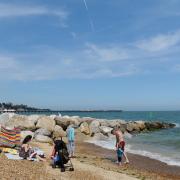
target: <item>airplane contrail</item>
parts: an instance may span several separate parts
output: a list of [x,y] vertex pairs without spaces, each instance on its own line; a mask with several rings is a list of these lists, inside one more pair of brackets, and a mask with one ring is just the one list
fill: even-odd
[[84,4],[88,12],[88,7],[86,1],[87,0],[83,0],[84,2]]
[[86,0],[82,0],[84,1],[84,4],[88,14],[90,26],[93,33],[95,31],[94,24],[94,23],[91,17],[90,16],[89,12],[89,8],[88,8]]

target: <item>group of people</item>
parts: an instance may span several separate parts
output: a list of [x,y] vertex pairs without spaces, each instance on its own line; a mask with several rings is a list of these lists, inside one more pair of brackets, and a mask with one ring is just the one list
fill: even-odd
[[[67,147],[65,143],[63,144],[62,138],[61,140],[55,139],[54,142],[53,148],[50,157],[52,160],[52,164],[56,165],[56,162],[59,162],[59,167],[60,165],[62,173],[64,171],[65,171],[63,160],[65,163],[66,159],[62,159],[59,154],[59,149],[60,149],[64,148],[66,151],[66,147],[67,148],[68,156],[67,158],[72,158],[76,156],[74,156],[75,146],[75,142],[74,144],[75,137],[75,133],[73,125],[71,125],[67,128],[66,133],[67,131],[67,136],[68,142]],[[42,156],[40,155],[35,151],[33,149],[30,145],[30,141],[32,140],[32,136],[31,135],[27,135],[24,139],[20,148],[19,152],[19,156],[23,158],[24,159],[33,160],[31,159],[35,158],[41,161],[46,161],[46,160],[42,154]],[[64,156],[66,152],[63,153]]]
[[[54,145],[50,157],[52,160],[52,162],[55,166],[56,162],[60,162],[60,166],[62,171],[65,171],[64,166],[63,162],[62,164],[62,159],[59,154],[58,152],[58,148],[61,146],[64,146],[65,150],[67,148],[68,154],[68,158],[72,158],[76,156],[74,156],[75,148],[75,131],[73,125],[71,125],[67,128],[66,133],[67,131],[67,139],[68,141],[67,146],[66,148],[66,143],[65,145],[61,143],[62,142],[56,139],[54,142]],[[125,142],[123,136],[123,134],[121,130],[117,128],[116,128],[112,130],[111,133],[116,136],[116,142],[115,146],[117,154],[117,159],[118,165],[121,165],[122,163],[122,158],[124,155],[125,160],[125,163],[129,163],[128,157],[127,156],[125,152]],[[19,153],[19,156],[25,159],[29,159],[36,158],[39,160],[44,161],[46,161],[44,157],[37,154],[29,144],[30,140],[31,142],[32,137],[33,136],[30,135],[26,136],[22,143]]]

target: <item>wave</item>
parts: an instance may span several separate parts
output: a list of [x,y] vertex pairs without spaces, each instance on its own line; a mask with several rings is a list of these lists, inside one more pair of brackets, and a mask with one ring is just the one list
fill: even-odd
[[180,124],[178,123],[174,123],[176,128],[180,128]]
[[180,161],[175,160],[169,157],[165,157],[160,154],[156,153],[148,152],[150,151],[140,150],[136,150],[128,149],[127,147],[127,152],[134,154],[136,154],[148,157],[152,159],[158,160],[167,164],[170,165],[180,166]]
[[[135,150],[131,148],[133,147],[129,144],[127,144],[126,147],[126,152],[128,152],[134,154],[140,155],[151,158],[152,159],[158,160],[167,164],[170,165],[180,166],[180,159],[179,161],[174,159],[170,157],[166,157],[158,153],[154,153],[144,150]],[[114,150],[115,148],[115,140],[110,139],[106,140],[99,140],[95,139],[93,140],[85,141],[91,143],[104,148]]]

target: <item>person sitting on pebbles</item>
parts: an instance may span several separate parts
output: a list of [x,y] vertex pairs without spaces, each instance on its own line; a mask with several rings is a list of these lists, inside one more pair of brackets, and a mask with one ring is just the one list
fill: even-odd
[[[112,134],[116,136],[116,144],[115,145],[117,153],[118,153],[119,149],[120,148],[123,152],[123,154],[122,154],[125,158],[125,162],[126,164],[129,163],[128,157],[127,156],[125,152],[125,143],[122,131],[118,128],[114,128],[111,132]],[[118,161],[119,163],[119,160]]]
[[21,147],[19,151],[19,156],[23,158],[24,159],[32,160],[32,158],[36,158],[41,161],[46,161],[45,159],[40,157],[32,148],[29,144],[32,139],[32,136],[31,135],[27,135],[24,139],[22,143]]

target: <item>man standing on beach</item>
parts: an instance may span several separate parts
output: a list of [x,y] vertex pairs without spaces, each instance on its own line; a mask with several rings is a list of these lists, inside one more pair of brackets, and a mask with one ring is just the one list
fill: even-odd
[[68,127],[66,132],[67,132],[68,146],[69,155],[70,157],[74,157],[75,146],[74,142],[75,138],[75,134],[73,125],[69,125],[69,127]]
[[122,131],[118,128],[114,128],[111,132],[112,134],[116,136],[116,145],[115,146],[117,151],[119,146],[120,145],[123,151],[123,155],[125,158],[125,163],[129,163],[129,161],[125,152],[125,143]]

